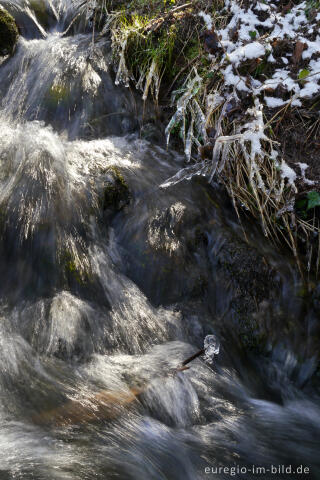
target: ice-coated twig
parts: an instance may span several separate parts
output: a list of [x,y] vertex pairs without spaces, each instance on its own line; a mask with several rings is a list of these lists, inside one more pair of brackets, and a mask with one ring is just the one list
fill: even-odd
[[203,360],[212,365],[214,356],[219,354],[220,348],[220,343],[215,335],[210,334],[206,336],[204,340],[204,348],[200,350],[182,362],[181,366],[176,371],[183,371],[188,369],[187,365],[204,354]]
[[204,344],[204,361],[210,364],[214,363],[213,362],[214,356],[219,354],[220,350],[220,343],[215,335],[208,335],[205,337]]

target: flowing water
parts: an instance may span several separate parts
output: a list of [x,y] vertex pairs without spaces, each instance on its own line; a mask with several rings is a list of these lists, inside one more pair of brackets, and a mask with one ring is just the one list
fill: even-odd
[[[164,190],[158,186],[182,167],[184,158],[138,138],[141,109],[135,93],[115,85],[109,68],[110,46],[108,37],[95,38],[87,31],[83,3],[66,0],[0,0],[1,4],[16,17],[22,33],[15,54],[0,65],[0,318],[0,479],[134,479],[139,480],[223,478],[295,478],[294,474],[267,472],[271,465],[310,468],[310,474],[296,478],[320,478],[320,405],[317,386],[317,348],[312,340],[318,333],[317,302],[301,298],[296,274],[281,256],[269,250],[265,240],[251,227],[252,240],[275,267],[277,287],[274,301],[259,308],[258,320],[269,325],[270,342],[264,353],[244,348],[238,334],[237,309],[232,307],[238,288],[231,279],[228,285],[221,279],[221,255],[230,235],[241,236],[231,208],[218,189],[208,185],[204,179],[195,179]],[[105,207],[103,199],[114,166],[123,173],[131,193],[130,202],[116,213]],[[215,333],[222,347],[212,366],[197,358],[189,370],[173,373],[182,361],[203,347],[204,335]],[[119,403],[116,416],[101,415],[96,399],[104,391],[113,392]],[[73,422],[50,422],[50,412],[65,412],[71,403],[78,414],[83,407],[89,416]],[[121,398],[137,387],[142,393],[129,405],[121,404]],[[265,476],[252,473],[253,466],[267,468]],[[222,467],[234,467],[227,473]]]

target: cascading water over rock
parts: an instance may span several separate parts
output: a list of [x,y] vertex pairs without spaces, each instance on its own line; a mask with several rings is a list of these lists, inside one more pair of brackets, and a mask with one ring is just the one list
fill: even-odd
[[[218,465],[247,467],[254,463],[267,468],[272,464],[309,465],[312,479],[320,476],[319,454],[320,413],[316,377],[317,358],[308,332],[317,331],[315,310],[294,293],[295,278],[289,268],[282,275],[282,258],[272,253],[283,287],[275,290],[276,301],[263,304],[266,313],[256,323],[248,317],[265,296],[265,278],[256,265],[253,295],[245,269],[255,263],[248,246],[241,247],[235,216],[222,195],[200,178],[164,190],[158,187],[183,167],[183,156],[139,139],[139,126],[144,107],[129,89],[116,87],[109,65],[110,47],[108,36],[91,34],[87,21],[92,13],[82,1],[52,0],[0,0],[0,4],[15,17],[21,32],[15,55],[1,60],[0,69],[0,415],[0,478],[61,480],[92,479],[206,479],[205,468]],[[53,424],[38,420],[48,418],[48,412],[63,411],[70,404],[87,415],[78,422],[70,412],[67,423]],[[119,395],[118,415],[111,419],[100,415],[96,399],[103,403],[111,395]],[[286,337],[276,343],[268,332],[279,327],[281,315],[299,319],[292,329],[288,320]],[[177,366],[204,346],[209,364],[197,358],[185,370],[177,371]],[[125,201],[112,205],[119,183],[128,194]],[[123,400],[142,390],[140,397],[126,406]],[[264,240],[254,234],[254,241],[265,253]],[[262,320],[270,322],[261,333]],[[243,294],[236,277],[245,285]]]

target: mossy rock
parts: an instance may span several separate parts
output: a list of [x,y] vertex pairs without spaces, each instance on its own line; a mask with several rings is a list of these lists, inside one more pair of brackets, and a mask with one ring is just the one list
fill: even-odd
[[107,178],[105,182],[103,200],[103,209],[117,211],[121,210],[124,206],[128,204],[130,199],[130,192],[127,184],[124,178],[120,172],[116,167],[112,167],[108,172]]
[[67,86],[63,84],[56,84],[51,86],[51,87],[47,92],[45,98],[45,104],[48,108],[52,108],[56,109],[58,105],[67,105],[67,104],[70,99],[70,88]]
[[13,52],[18,39],[19,34],[17,26],[13,17],[4,9],[0,6],[0,55],[3,56],[14,53]]
[[48,13],[46,4],[44,0],[38,1],[40,0],[29,0],[29,3],[31,8],[34,12],[36,16],[37,19],[44,28],[49,28],[49,22],[50,18]]
[[65,250],[61,255],[60,260],[60,264],[63,270],[64,278],[68,280],[69,283],[75,283],[81,286],[88,285],[92,280],[92,273],[88,267],[83,263],[79,266],[76,262],[73,253],[67,250]]

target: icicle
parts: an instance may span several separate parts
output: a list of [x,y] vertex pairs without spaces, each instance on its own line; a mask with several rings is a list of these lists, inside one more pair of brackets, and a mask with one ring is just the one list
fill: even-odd
[[167,145],[169,144],[170,136],[171,132],[176,125],[179,124],[183,116],[183,112],[181,108],[180,110],[177,110],[170,120],[170,121],[165,130],[166,141]]
[[121,46],[121,50],[118,68],[115,81],[115,84],[118,85],[123,82],[126,87],[130,86],[129,85],[129,75],[125,60],[125,49],[126,51],[128,37],[126,37],[123,42]]
[[142,97],[144,101],[147,99],[149,90],[151,85],[153,81],[154,83],[154,87],[156,99],[157,101],[158,93],[158,89],[157,85],[159,84],[159,77],[157,71],[157,64],[155,60],[156,59],[153,59],[151,65],[151,66],[147,75],[143,94],[143,97]]
[[220,165],[219,166],[218,173],[221,173],[223,170],[227,161],[230,150],[230,144],[226,143],[224,144],[223,145],[221,159]]
[[206,118],[201,109],[196,99],[193,99],[192,102],[193,110],[195,119],[196,125],[197,130],[202,137],[202,141],[204,144],[207,143],[206,122]]
[[194,119],[192,117],[191,121],[187,136],[185,147],[185,154],[187,162],[190,162],[192,149],[193,137],[194,139],[193,134]]
[[162,184],[161,183],[160,188],[167,188],[174,185],[179,183],[184,180],[190,180],[193,176],[198,175],[202,175],[206,174],[208,166],[206,162],[202,161],[204,162],[199,162],[193,165],[180,170],[179,172],[172,177],[167,180]]

